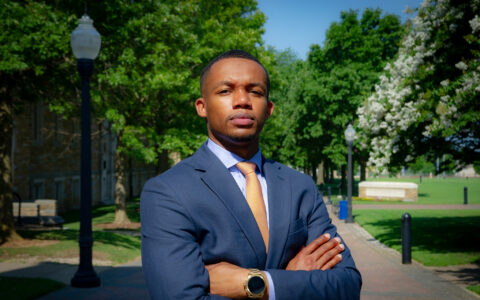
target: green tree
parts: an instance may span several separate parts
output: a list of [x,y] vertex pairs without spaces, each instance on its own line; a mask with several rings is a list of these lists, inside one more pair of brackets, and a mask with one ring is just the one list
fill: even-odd
[[[262,49],[256,50],[260,44],[264,17],[257,9],[255,1],[236,1],[213,3],[209,1],[155,1],[148,3],[135,4],[136,8],[128,11],[132,16],[122,20],[127,20],[123,26],[108,25],[116,30],[109,33],[106,27],[105,31],[112,43],[106,46],[99,58],[103,72],[98,75],[101,90],[94,96],[94,102],[99,112],[109,120],[118,138],[117,158],[118,170],[122,170],[124,156],[133,156],[148,163],[156,163],[160,172],[168,167],[168,153],[176,152],[184,156],[190,155],[205,139],[205,125],[195,114],[194,101],[200,94],[198,79],[202,67],[214,56],[228,49],[244,49],[259,54],[264,53]],[[116,223],[128,222],[125,212],[124,188],[122,180],[117,180],[117,206]],[[109,20],[110,16],[106,15],[105,23],[110,24],[116,20]],[[118,179],[125,178],[120,171]]]
[[2,137],[0,145],[0,152],[1,160],[0,171],[2,175],[0,182],[0,244],[11,238],[19,238],[14,229],[12,211],[11,142],[14,110],[22,110],[22,103],[26,101],[36,101],[44,99],[54,99],[58,102],[67,101],[76,97],[73,85],[75,72],[71,68],[68,39],[74,21],[73,17],[59,12],[43,2],[25,1],[0,1],[0,125],[2,129]]
[[[341,21],[332,23],[327,32],[324,48],[313,44],[308,57],[308,63],[313,77],[310,100],[304,115],[300,118],[307,118],[311,119],[306,125],[305,131],[310,138],[308,145],[322,149],[320,153],[312,151],[313,156],[308,158],[313,164],[317,164],[321,161],[328,160],[332,165],[345,166],[347,149],[343,132],[349,123],[355,123],[357,109],[362,103],[364,97],[373,91],[374,84],[378,81],[378,75],[385,65],[396,53],[404,30],[397,16],[389,14],[382,15],[379,9],[366,9],[360,18],[357,11],[341,12]],[[365,154],[357,151],[356,158],[361,165],[365,165]],[[345,180],[345,172],[342,172],[343,183]]]
[[264,130],[262,134],[262,151],[266,156],[281,162],[297,167],[301,167],[305,166],[306,155],[305,148],[299,146],[299,142],[298,138],[302,136],[297,133],[298,127],[296,123],[298,119],[299,112],[304,109],[300,103],[298,103],[299,94],[304,88],[304,83],[307,78],[305,71],[305,63],[296,56],[290,49],[285,51],[279,52],[272,48],[268,51],[274,55],[271,66],[266,66],[269,71],[271,82],[270,100],[275,103],[275,107],[273,115],[267,122]]
[[359,111],[360,126],[372,145],[369,163],[380,168],[396,168],[412,161],[418,156],[447,157],[438,171],[448,170],[453,162],[458,169],[465,165],[479,160],[480,132],[479,94],[480,78],[480,1],[467,1],[425,0],[412,22],[412,27],[403,41],[396,61],[386,66],[374,93],[367,98]]
[[[78,114],[79,103],[78,77],[69,43],[69,36],[86,4],[90,16],[95,22],[95,26],[102,36],[102,48],[95,62],[95,71],[91,81],[92,109],[95,118],[108,120],[117,136],[118,144],[116,162],[117,177],[116,194],[117,213],[115,219],[117,223],[129,222],[125,212],[125,172],[128,159],[132,157],[148,163],[156,163],[159,171],[168,167],[168,152],[177,152],[184,156],[191,154],[205,138],[204,124],[195,116],[194,101],[199,95],[198,79],[202,66],[214,56],[228,49],[240,48],[268,58],[268,54],[262,48],[261,34],[265,16],[257,9],[255,0],[238,0],[216,3],[209,1],[88,1],[82,3],[71,1],[1,1],[1,42],[0,51],[2,58],[0,69],[2,80],[2,111],[1,120],[6,136],[11,136],[12,109],[20,108],[22,101],[44,100],[48,103],[50,109],[66,116]],[[6,216],[1,218],[1,224],[8,224],[4,235],[8,236],[12,228],[11,203],[11,178],[5,175],[1,192],[2,213],[8,212]],[[6,142],[2,145],[3,165],[2,174],[10,174],[10,145]]]
[[435,165],[431,162],[427,161],[424,156],[419,156],[414,162],[408,165],[408,169],[414,173],[417,174],[422,174],[427,175],[431,173],[435,172]]

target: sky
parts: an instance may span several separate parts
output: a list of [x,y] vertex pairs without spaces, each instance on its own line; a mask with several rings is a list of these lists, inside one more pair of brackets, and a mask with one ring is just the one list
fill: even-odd
[[311,44],[318,44],[323,46],[326,31],[332,22],[336,21],[340,21],[340,12],[349,10],[350,9],[359,10],[359,16],[367,8],[380,8],[384,14],[386,12],[400,16],[402,23],[411,15],[407,15],[404,11],[407,5],[411,8],[417,8],[424,0],[258,0],[258,7],[266,15],[265,32],[263,36],[266,45],[274,46],[279,51],[291,48],[301,59],[305,59],[309,50]]

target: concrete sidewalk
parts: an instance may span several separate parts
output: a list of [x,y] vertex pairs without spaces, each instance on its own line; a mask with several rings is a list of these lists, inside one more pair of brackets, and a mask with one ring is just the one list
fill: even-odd
[[[346,224],[331,213],[332,220],[337,226],[339,232],[345,240],[350,249],[363,278],[362,294],[361,299],[366,300],[393,299],[435,299],[456,300],[465,299],[480,300],[478,296],[442,278],[432,271],[415,262],[410,265],[401,265],[401,254],[378,242],[360,226],[356,224]],[[34,262],[18,263],[6,262],[0,263],[0,275],[15,277],[40,277],[53,279],[65,283],[67,287],[40,298],[44,300],[57,299],[61,300],[98,299],[148,299],[148,293],[141,268],[141,259],[137,259],[125,265],[114,267],[94,267],[101,280],[101,286],[97,288],[81,289],[69,286],[70,281],[77,269],[77,265],[72,265],[43,262]]]

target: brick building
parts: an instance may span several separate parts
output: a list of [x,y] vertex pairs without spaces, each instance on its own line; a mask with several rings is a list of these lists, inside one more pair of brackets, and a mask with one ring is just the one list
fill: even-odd
[[[26,104],[21,112],[14,116],[14,127],[12,139],[12,167],[13,189],[21,195],[23,201],[32,201],[38,199],[56,199],[59,212],[80,208],[80,193],[81,129],[80,117],[72,119],[64,119],[58,114],[50,112],[45,104],[41,102]],[[116,137],[111,131],[107,121],[93,120],[91,125],[92,141],[92,201],[93,205],[114,203],[115,174],[114,161],[116,146]],[[132,160],[127,167],[126,182],[127,195],[138,196],[145,181],[154,175],[154,168]]]

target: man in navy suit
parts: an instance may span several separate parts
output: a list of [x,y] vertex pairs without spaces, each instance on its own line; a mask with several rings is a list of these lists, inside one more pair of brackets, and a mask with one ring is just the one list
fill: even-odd
[[[360,299],[361,276],[354,263],[349,250],[342,241],[330,219],[321,195],[310,177],[262,156],[259,147],[259,136],[265,122],[273,112],[275,106],[268,98],[270,84],[267,71],[257,59],[247,52],[232,50],[217,57],[205,67],[200,80],[202,97],[195,102],[198,115],[206,120],[209,139],[196,153],[162,174],[149,180],[144,187],[141,198],[142,244],[142,264],[150,294],[153,299],[259,298],[266,299]],[[245,175],[237,163],[249,160],[255,171],[257,184],[266,223],[259,222],[248,198]]]

